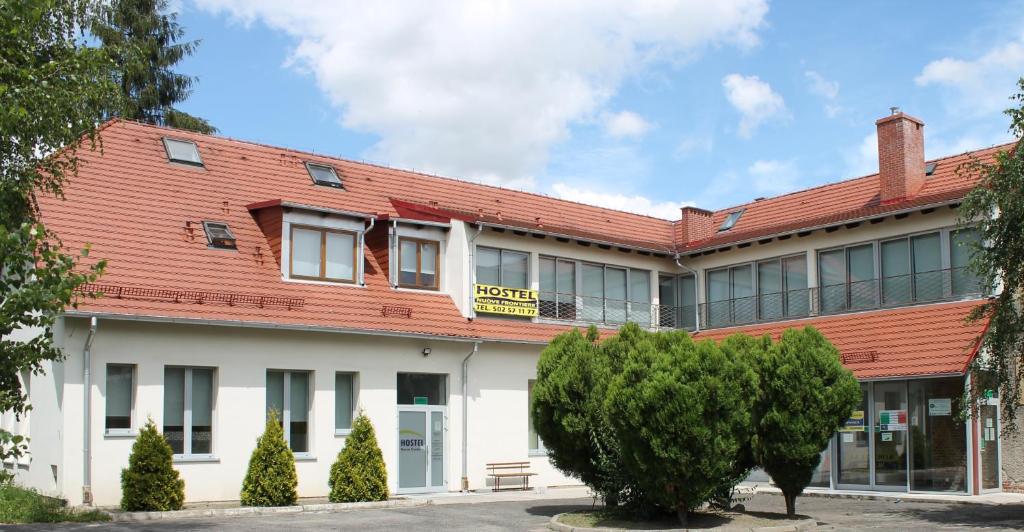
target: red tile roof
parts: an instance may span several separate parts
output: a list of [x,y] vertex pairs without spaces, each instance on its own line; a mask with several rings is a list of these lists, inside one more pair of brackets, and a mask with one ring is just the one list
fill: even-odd
[[757,336],[768,334],[777,339],[786,328],[814,326],[834,344],[843,356],[845,364],[858,379],[881,378],[899,376],[920,376],[964,373],[978,346],[978,340],[985,327],[983,322],[966,323],[965,318],[978,301],[953,302],[806,319],[703,331],[696,334],[694,338],[719,340],[739,332]]

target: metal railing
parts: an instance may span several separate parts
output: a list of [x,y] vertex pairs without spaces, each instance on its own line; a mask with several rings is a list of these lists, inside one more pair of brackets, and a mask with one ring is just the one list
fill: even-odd
[[630,321],[635,322],[645,327],[653,327],[656,322],[657,306],[648,302],[586,296],[568,293],[539,292],[539,317],[544,319],[613,325],[620,325]]

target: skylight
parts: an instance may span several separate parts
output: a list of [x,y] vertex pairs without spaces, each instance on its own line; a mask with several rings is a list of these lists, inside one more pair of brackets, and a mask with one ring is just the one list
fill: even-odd
[[236,239],[226,223],[216,222],[204,221],[203,226],[208,241],[209,247],[219,249],[237,249]]
[[306,167],[310,176],[316,184],[321,185],[330,186],[338,188],[343,188],[341,181],[333,167],[325,165],[310,162],[306,162]]
[[743,214],[744,210],[737,211],[731,212],[723,222],[719,229],[720,232],[728,230],[732,228]]
[[937,162],[931,162],[926,165],[925,172],[925,176],[929,176],[933,175],[937,166]]
[[164,136],[163,141],[169,161],[198,166],[203,166],[203,162],[198,151],[196,144],[191,141],[169,138]]

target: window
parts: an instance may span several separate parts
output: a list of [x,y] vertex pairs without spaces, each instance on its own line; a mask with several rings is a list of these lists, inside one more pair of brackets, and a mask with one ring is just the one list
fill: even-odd
[[196,166],[203,166],[203,162],[198,151],[196,144],[191,141],[164,137],[163,142],[169,161]]
[[532,410],[533,388],[536,380],[528,380],[528,402],[527,407],[528,429],[528,448],[529,454],[545,454],[546,452],[543,442],[536,433],[532,416]]
[[399,286],[404,287],[436,290],[438,286],[439,254],[439,242],[401,237],[399,241]]
[[226,223],[205,221],[204,220],[203,225],[208,242],[209,247],[219,249],[225,249],[236,250],[237,246],[236,239]]
[[576,295],[576,263],[572,261],[547,257],[541,257],[539,261],[540,308],[539,313],[542,317],[571,320],[575,320],[577,316]]
[[723,222],[719,229],[719,232],[728,230],[732,228],[738,221],[744,212],[744,210],[740,210],[729,213],[726,218]]
[[290,274],[291,278],[343,282],[355,282],[356,260],[358,253],[355,233],[338,230],[292,225],[290,247],[291,259]]
[[882,304],[900,304],[915,301],[928,301],[942,299],[944,291],[940,239],[939,232],[885,241],[880,244]]
[[311,373],[303,371],[282,371],[268,370],[266,378],[266,404],[268,420],[272,410],[277,412],[282,427],[287,441],[291,450],[296,453],[309,453],[310,390],[311,378]]
[[482,284],[515,288],[528,288],[529,283],[528,272],[529,253],[492,248],[478,247],[476,251],[477,284]]
[[351,430],[355,407],[356,403],[355,398],[355,374],[339,372],[335,376],[335,427],[336,433],[346,433]]
[[649,271],[598,264],[583,263],[571,260],[541,257],[539,262],[540,270],[540,313],[541,317],[603,323],[622,323],[634,321],[645,327],[650,327],[652,323],[650,276]]
[[181,456],[212,455],[212,425],[214,401],[214,368],[166,367],[164,378],[164,421],[163,432],[174,453]]
[[134,365],[108,364],[106,368],[106,399],[105,428],[108,433],[127,433],[133,428],[134,386]]
[[333,167],[326,165],[309,162],[306,162],[305,165],[310,176],[315,184],[329,186],[337,188],[343,188],[341,181]]
[[757,308],[759,320],[778,319],[784,317],[796,317],[809,315],[810,307],[809,292],[807,288],[807,274],[806,255],[799,255],[757,262],[758,303]]
[[659,326],[664,327],[694,329],[696,325],[696,293],[695,278],[693,274],[680,276],[659,276],[659,299],[660,305]]
[[824,313],[875,307],[877,296],[877,281],[875,277],[874,247],[871,243],[822,252],[818,254],[821,308]]
[[447,375],[441,374],[415,373],[398,373],[397,378],[397,404],[404,405],[447,405]]
[[709,326],[718,326],[739,323],[748,323],[754,321],[756,309],[754,294],[753,265],[748,264],[707,271],[707,317]]
[[982,293],[982,280],[970,268],[970,264],[975,248],[981,244],[981,232],[975,228],[968,228],[950,232],[950,256],[952,295],[957,296]]

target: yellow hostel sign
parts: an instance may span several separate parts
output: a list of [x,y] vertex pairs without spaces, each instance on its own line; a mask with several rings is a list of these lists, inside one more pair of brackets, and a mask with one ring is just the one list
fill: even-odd
[[538,292],[534,290],[479,284],[474,284],[474,310],[479,313],[501,314],[505,315],[534,317],[538,315]]

